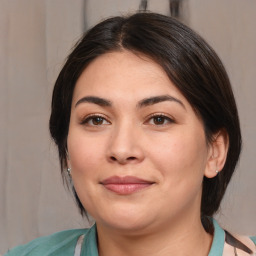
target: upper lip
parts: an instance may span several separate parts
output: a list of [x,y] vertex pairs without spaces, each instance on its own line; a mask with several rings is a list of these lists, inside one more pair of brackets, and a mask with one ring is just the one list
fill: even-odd
[[112,176],[108,178],[100,182],[100,183],[104,185],[111,184],[151,184],[156,183],[151,181],[142,179],[134,176],[126,176],[122,177],[118,176]]

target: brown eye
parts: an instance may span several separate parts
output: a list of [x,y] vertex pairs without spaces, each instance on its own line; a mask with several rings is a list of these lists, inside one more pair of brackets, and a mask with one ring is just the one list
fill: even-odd
[[158,126],[170,124],[175,122],[170,118],[164,115],[155,115],[151,117],[148,121],[149,124]]
[[87,126],[98,126],[107,125],[111,123],[104,118],[105,117],[95,115],[94,116],[90,116],[85,119],[85,120],[80,123]]
[[95,117],[90,120],[92,120],[92,124],[95,125],[99,125],[103,124],[104,119],[101,117]]
[[159,125],[160,125],[164,124],[166,120],[165,121],[166,118],[162,116],[157,116],[153,118],[153,120],[154,124]]

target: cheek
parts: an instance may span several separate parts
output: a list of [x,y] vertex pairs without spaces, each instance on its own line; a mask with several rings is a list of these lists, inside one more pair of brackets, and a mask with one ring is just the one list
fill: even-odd
[[102,140],[100,141],[92,137],[84,136],[83,132],[75,130],[71,130],[68,137],[68,147],[70,159],[70,163],[72,168],[72,178],[75,189],[78,196],[85,209],[90,213],[93,212],[95,198],[98,193],[97,189],[98,189],[97,185],[98,183],[103,164],[103,150],[104,152],[103,146],[104,144]]
[[150,154],[152,161],[157,169],[162,173],[163,178],[168,178],[169,182],[176,183],[185,180],[189,182],[195,180],[188,177],[197,177],[200,181],[203,176],[204,170],[206,165],[207,153],[207,148],[204,137],[204,132],[199,132],[195,131],[190,134],[183,132],[169,135],[162,138],[158,138],[158,143],[154,142],[154,147],[148,147],[151,149]]
[[184,209],[184,207],[190,207],[192,203],[200,206],[202,186],[202,182],[204,174],[204,170],[206,162],[204,156],[206,153],[207,149],[205,145],[203,137],[193,137],[187,136],[183,133],[178,136],[174,136],[166,137],[164,142],[157,144],[151,152],[151,159],[155,169],[157,169],[160,174],[160,197],[156,198],[156,200],[166,205],[167,213],[168,214],[173,211],[173,207],[177,207],[177,209]]
[[80,132],[70,132],[68,139],[68,147],[70,159],[70,162],[72,169],[73,174],[77,176],[88,176],[93,173],[95,175],[100,167],[104,157],[103,150],[104,152],[104,140],[99,140],[93,137],[85,136],[81,134],[81,137],[78,133]]

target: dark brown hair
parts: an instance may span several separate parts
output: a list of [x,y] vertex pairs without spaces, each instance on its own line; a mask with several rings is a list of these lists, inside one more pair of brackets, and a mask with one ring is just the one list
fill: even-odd
[[[139,13],[126,17],[115,17],[105,20],[88,31],[77,44],[69,56],[56,81],[52,98],[52,110],[50,120],[50,128],[51,136],[57,144],[63,178],[65,174],[64,170],[67,166],[66,157],[66,148],[73,91],[79,77],[89,63],[99,56],[108,52],[127,50],[147,56],[162,66],[169,78],[186,98],[203,122],[207,141],[210,142],[213,136],[221,129],[225,130],[229,138],[229,148],[226,162],[222,171],[215,177],[211,179],[205,177],[203,181],[203,189],[201,207],[201,217],[204,225],[208,231],[207,223],[208,217],[213,215],[219,207],[238,160],[241,148],[241,136],[238,115],[235,101],[227,74],[220,60],[214,51],[202,38],[189,28],[172,18],[154,13]],[[74,190],[77,202],[82,214],[86,212]]]

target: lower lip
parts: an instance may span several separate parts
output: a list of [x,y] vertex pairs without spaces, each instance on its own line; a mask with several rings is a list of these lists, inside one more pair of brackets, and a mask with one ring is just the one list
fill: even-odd
[[123,195],[128,195],[139,191],[146,188],[150,187],[153,184],[149,183],[137,183],[133,184],[134,183],[130,184],[104,184],[104,187],[109,190],[118,194]]

